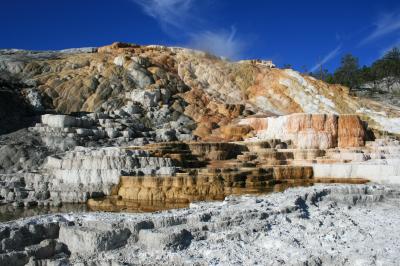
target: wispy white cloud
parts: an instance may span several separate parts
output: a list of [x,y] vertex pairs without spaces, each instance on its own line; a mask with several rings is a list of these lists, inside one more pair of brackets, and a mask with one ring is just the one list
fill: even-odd
[[374,30],[358,44],[361,46],[369,43],[380,38],[392,33],[400,31],[400,13],[398,10],[397,12],[380,14],[382,15],[378,18],[374,24]]
[[187,22],[190,18],[194,18],[191,15],[191,11],[195,0],[131,0],[137,4],[143,9],[144,13],[158,21],[162,27],[164,31],[169,32],[171,27],[178,29],[185,29],[187,26]]
[[[243,41],[238,38],[236,32],[236,28],[232,27],[228,30],[205,27],[203,16],[196,12],[198,8],[199,0],[131,0],[142,8],[144,13],[158,21],[164,32],[172,36],[177,36],[188,39],[185,46],[192,48],[202,50],[220,56],[233,59],[239,58],[242,51],[245,46]],[[178,31],[179,34],[174,34]]]
[[225,30],[213,31],[205,31],[198,33],[191,34],[189,44],[190,47],[228,58],[235,59],[239,58],[245,46],[244,42],[236,37],[236,28],[232,26],[230,32]]
[[320,66],[326,63],[337,56],[341,51],[341,49],[342,45],[340,43],[335,49],[331,51],[321,60],[315,65],[311,68],[311,72],[313,72],[317,70]]

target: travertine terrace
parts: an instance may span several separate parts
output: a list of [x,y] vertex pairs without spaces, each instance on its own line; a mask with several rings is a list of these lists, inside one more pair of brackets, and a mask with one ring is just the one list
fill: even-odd
[[[388,234],[383,217],[374,217],[365,213],[383,214],[382,206],[395,214],[389,221],[397,227],[399,213],[394,211],[398,203],[400,176],[400,108],[388,104],[350,95],[348,88],[338,85],[331,85],[289,69],[277,69],[271,61],[249,60],[233,62],[202,52],[183,48],[115,43],[109,46],[43,52],[16,50],[0,50],[0,123],[4,124],[0,131],[0,201],[6,208],[27,210],[66,204],[86,204],[91,210],[122,211],[146,211],[169,210],[155,214],[126,214],[106,213],[48,215],[0,224],[0,265],[11,265],[61,265],[79,263],[107,265],[112,263],[229,264],[264,263],[266,259],[284,263],[291,260],[296,252],[300,264],[362,264],[362,258],[373,259],[376,264],[395,264],[399,249],[397,233],[383,245],[379,234]],[[350,185],[322,185],[293,189],[268,196],[266,192],[281,192],[287,187],[329,182],[357,183]],[[373,234],[365,247],[358,249],[349,243],[361,243],[360,238],[366,230]],[[216,253],[219,243],[224,247],[224,252]],[[343,230],[333,227],[334,222],[342,226]]]

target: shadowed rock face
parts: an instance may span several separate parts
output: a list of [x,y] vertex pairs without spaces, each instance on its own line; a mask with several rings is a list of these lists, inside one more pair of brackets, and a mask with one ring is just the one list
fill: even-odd
[[30,126],[39,119],[35,116],[33,108],[28,103],[25,98],[23,89],[24,85],[16,82],[12,79],[3,78],[0,72],[0,135],[8,133]]

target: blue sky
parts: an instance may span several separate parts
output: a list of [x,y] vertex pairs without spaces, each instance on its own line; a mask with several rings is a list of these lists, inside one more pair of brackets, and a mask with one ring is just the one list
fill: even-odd
[[324,67],[332,70],[338,66],[342,55],[349,52],[360,58],[360,64],[369,64],[392,47],[400,45],[400,1],[389,0],[373,1],[341,1],[307,1],[219,0],[53,0],[2,0],[0,6],[2,13],[0,20],[2,31],[0,39],[0,48],[14,48],[42,50],[105,45],[117,41],[122,41],[143,44],[157,44],[182,46],[206,50],[235,59],[254,58],[271,59],[279,65],[288,64],[299,70],[317,68],[320,61]]

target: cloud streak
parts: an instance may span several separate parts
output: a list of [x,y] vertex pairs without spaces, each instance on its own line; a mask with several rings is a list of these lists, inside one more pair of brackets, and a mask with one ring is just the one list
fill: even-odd
[[236,28],[232,26],[230,32],[225,30],[215,31],[206,31],[194,34],[191,34],[189,45],[191,47],[224,57],[233,59],[237,59],[243,50],[245,46],[244,42],[236,38]]
[[342,45],[340,43],[335,49],[331,51],[319,62],[311,68],[311,72],[313,72],[317,70],[320,66],[328,62],[332,59],[336,57],[341,51],[341,49]]
[[192,8],[194,0],[131,0],[140,6],[144,12],[144,13],[158,21],[162,27],[164,31],[168,33],[170,31],[169,27],[172,27],[176,29],[184,29],[189,18],[191,17],[190,12]]
[[395,32],[400,31],[400,12],[394,12],[392,13],[388,13],[382,14],[374,24],[374,30],[365,38],[359,43],[359,46],[361,46],[369,43],[387,35]]
[[[202,50],[220,56],[233,59],[238,59],[245,46],[243,41],[237,37],[236,28],[232,26],[230,30],[216,28],[204,27],[204,23],[205,19],[198,13],[199,0],[131,0],[142,8],[143,12],[147,15],[157,20],[164,32],[171,36],[188,39],[185,46],[191,48]],[[179,32],[179,34],[174,33]]]

